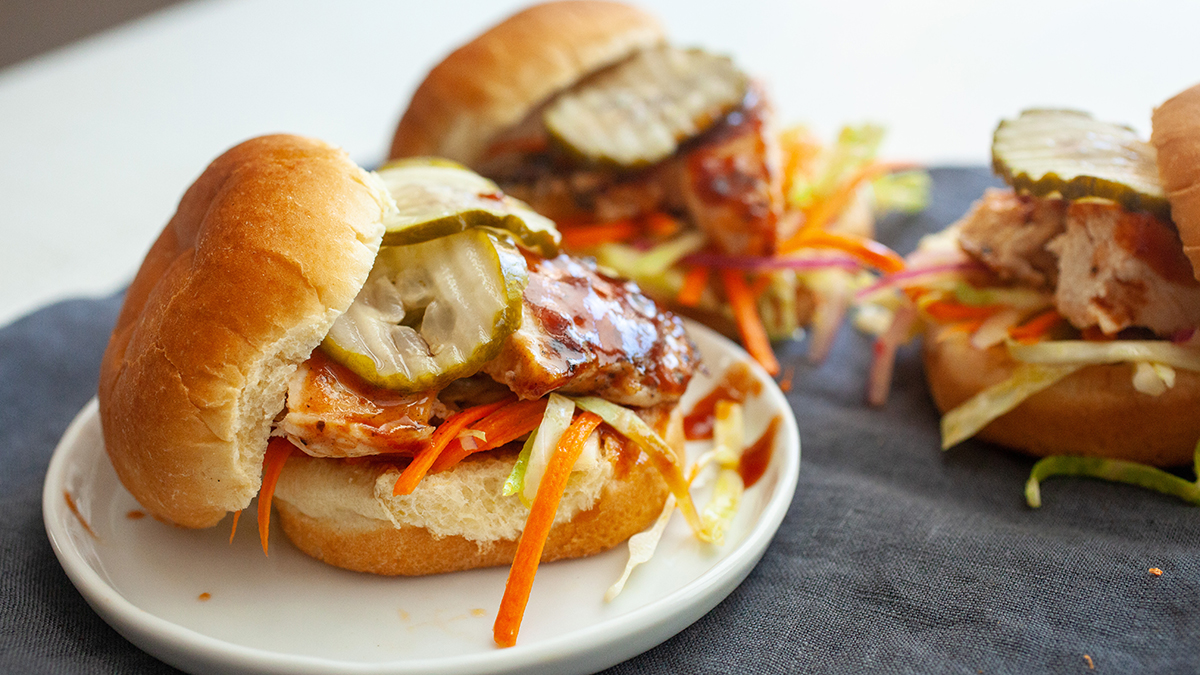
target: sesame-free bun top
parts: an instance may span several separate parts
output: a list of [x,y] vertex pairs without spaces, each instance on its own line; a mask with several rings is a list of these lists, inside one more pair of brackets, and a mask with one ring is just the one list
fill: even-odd
[[1153,112],[1151,142],[1155,146],[1160,179],[1171,206],[1171,216],[1181,236],[1185,253],[1191,262],[1196,278],[1200,280],[1200,83],[1180,93],[1162,104]]
[[106,449],[122,483],[151,515],[188,527],[208,527],[229,512],[245,508],[260,488],[263,456],[273,420],[283,408],[287,379],[323,338],[334,320],[349,307],[370,271],[383,233],[383,215],[395,206],[379,179],[356,166],[343,151],[313,139],[281,135],[249,139],[217,158],[185,193],[177,210],[146,257],[128,292],[100,368],[99,405]]
[[665,40],[661,25],[655,17],[629,5],[605,0],[564,0],[536,5],[517,13],[450,54],[431,71],[415,93],[398,126],[389,157],[441,156],[473,166],[494,135],[520,122],[538,105],[588,74]]

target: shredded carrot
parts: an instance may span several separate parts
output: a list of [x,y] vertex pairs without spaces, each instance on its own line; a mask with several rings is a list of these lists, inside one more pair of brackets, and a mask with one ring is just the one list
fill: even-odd
[[238,524],[242,511],[238,511],[234,513],[229,541],[231,545],[236,534]]
[[437,473],[451,468],[463,459],[473,453],[486,451],[499,447],[531,432],[540,424],[547,405],[547,398],[529,401],[514,401],[495,411],[470,428],[475,431],[482,432],[485,439],[474,448],[465,448],[461,441],[450,444],[437,458],[430,468],[430,472]]
[[683,227],[679,220],[663,212],[653,212],[644,217],[644,223],[647,230],[656,237],[660,239],[664,239],[673,236]]
[[1048,309],[1022,324],[1009,329],[1009,336],[1015,340],[1023,342],[1035,341],[1043,337],[1061,322],[1064,318],[1054,309]]
[[779,380],[778,385],[781,391],[785,393],[791,392],[795,371],[794,365],[789,365],[783,373],[783,377]]
[[494,640],[501,648],[514,646],[543,550],[571,471],[583,449],[585,440],[602,421],[600,417],[590,412],[584,412],[577,416],[562,436],[554,453],[550,458],[540,483],[516,551],[494,626]]
[[676,299],[679,304],[688,307],[697,307],[707,287],[710,274],[710,268],[703,266],[693,266],[685,273],[682,287]]
[[867,181],[887,173],[916,168],[916,164],[904,162],[890,162],[874,161],[860,167],[838,185],[832,192],[816,203],[809,209],[802,230],[818,230],[823,228],[847,208],[859,188]]
[[743,344],[752,357],[759,362],[770,375],[775,376],[780,372],[780,366],[773,351],[768,337],[758,312],[755,299],[747,285],[741,271],[732,269],[721,269],[720,271],[726,294],[731,306]]
[[470,425],[509,403],[511,399],[507,398],[496,402],[467,408],[450,416],[434,431],[429,443],[417,455],[401,473],[394,486],[393,491],[394,496],[410,494],[429,470],[431,466],[448,444]]
[[894,273],[903,269],[905,264],[901,256],[886,246],[868,238],[846,233],[836,233],[819,230],[804,229],[779,246],[780,253],[790,253],[803,248],[822,248],[840,250],[848,253],[863,263],[886,274]]
[[785,195],[791,192],[795,176],[812,173],[813,168],[823,149],[823,143],[813,133],[802,127],[793,127],[784,130],[779,136],[779,140],[784,160],[783,180],[784,179],[783,191]]
[[995,305],[968,305],[957,302],[944,300],[938,300],[925,305],[922,309],[930,317],[941,322],[948,322],[971,321],[985,319],[1000,311],[1002,307]]
[[768,288],[771,282],[771,276],[767,275],[759,275],[750,286],[751,295],[755,297],[761,296]]
[[269,441],[264,458],[262,485],[258,497],[258,526],[261,544],[265,555],[269,555],[268,550],[268,540],[270,517],[273,495],[278,479],[287,460],[293,451],[294,447],[290,441],[283,437],[276,436]]
[[568,248],[575,249],[584,249],[615,241],[624,241],[630,239],[638,233],[639,229],[635,223],[630,220],[619,220],[605,223],[585,225],[565,226],[560,228],[564,245]]

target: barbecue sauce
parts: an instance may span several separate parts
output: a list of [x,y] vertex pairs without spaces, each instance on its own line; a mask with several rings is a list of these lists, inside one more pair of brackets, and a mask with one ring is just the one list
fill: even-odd
[[781,416],[775,415],[759,439],[745,449],[740,459],[738,470],[745,488],[750,488],[763,476],[771,460],[776,437],[781,420]]
[[762,385],[755,377],[746,363],[737,362],[728,369],[712,391],[692,407],[692,411],[684,418],[684,427],[685,435],[688,440],[702,440],[712,438],[716,403],[720,400],[728,400],[741,403],[751,396],[761,393]]

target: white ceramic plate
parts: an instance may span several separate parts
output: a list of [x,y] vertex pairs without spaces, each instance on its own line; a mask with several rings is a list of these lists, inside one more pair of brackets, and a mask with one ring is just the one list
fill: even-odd
[[[228,524],[202,531],[180,529],[149,518],[130,517],[140,506],[119,483],[104,452],[96,402],[89,403],[73,421],[54,453],[43,490],[44,521],[53,547],[68,576],[99,615],[134,644],[167,663],[192,673],[589,673],[614,665],[661,643],[701,617],[734,590],[759,560],[791,504],[799,469],[800,449],[795,420],[784,397],[768,376],[755,366],[755,373],[765,384],[761,395],[746,402],[747,439],[757,438],[773,415],[783,415],[770,465],[761,480],[748,491],[723,547],[697,543],[677,513],[652,560],[635,571],[623,593],[610,604],[603,601],[604,590],[621,574],[628,553],[624,545],[597,557],[549,564],[540,567],[516,648],[497,649],[492,642],[492,625],[507,576],[506,567],[419,578],[389,578],[331,568],[297,551],[275,528],[269,558],[262,556],[251,511],[230,544]],[[742,350],[708,329],[688,323],[710,372],[717,377],[735,360],[749,360]],[[702,374],[695,379],[684,402],[685,409],[713,387],[713,379]],[[74,514],[64,494],[69,494],[80,515]],[[693,456],[707,444],[690,444]]]

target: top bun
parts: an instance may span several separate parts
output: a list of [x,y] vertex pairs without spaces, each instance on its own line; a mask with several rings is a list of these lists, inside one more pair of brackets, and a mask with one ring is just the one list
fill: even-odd
[[640,50],[662,43],[666,39],[658,19],[638,9],[621,3],[602,0],[567,0],[535,5],[503,21],[453,53],[433,69],[418,88],[397,128],[389,156],[441,156],[473,166],[492,137],[523,120],[534,108],[588,74],[626,58]]
[[188,527],[208,527],[232,510],[244,509],[259,490],[263,458],[273,418],[283,409],[287,379],[321,341],[335,319],[349,307],[369,273],[384,230],[383,216],[394,204],[380,181],[354,164],[343,151],[316,140],[280,135],[247,140],[216,159],[184,194],[177,211],[147,255],[127,294],[100,369],[99,404],[106,449],[122,483],[152,515]]
[[1151,141],[1157,151],[1157,160],[1160,178],[1171,206],[1171,216],[1180,234],[1186,254],[1191,262],[1196,278],[1200,280],[1200,83],[1180,93],[1162,104],[1153,112]]

